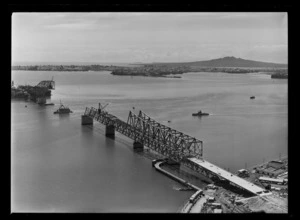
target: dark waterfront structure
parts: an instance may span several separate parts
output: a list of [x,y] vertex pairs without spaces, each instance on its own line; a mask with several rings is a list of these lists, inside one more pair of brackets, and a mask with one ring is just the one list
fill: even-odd
[[21,85],[16,88],[15,88],[13,83],[12,82],[11,93],[11,98],[22,98],[29,99],[39,104],[45,104],[46,102],[46,98],[51,96],[51,90],[54,90],[55,88],[55,81],[51,80],[46,80],[42,81],[35,86],[25,85]]

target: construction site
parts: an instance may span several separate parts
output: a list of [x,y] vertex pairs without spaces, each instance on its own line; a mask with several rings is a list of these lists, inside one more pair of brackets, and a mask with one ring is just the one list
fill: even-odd
[[55,90],[55,82],[52,77],[52,80],[44,80],[40,82],[35,86],[27,85],[20,85],[16,86],[14,85],[14,81],[12,81],[11,86],[11,98],[18,98],[28,100],[30,100],[37,103],[38,104],[42,105],[46,104],[46,99],[51,96],[51,90]]
[[[103,110],[104,108],[99,103],[99,109],[93,108],[86,108],[84,115],[82,115],[82,125],[92,125],[94,120],[99,122],[105,126],[105,135],[109,138],[115,139],[115,131],[134,140],[133,145],[133,149],[140,154],[146,152],[146,154],[158,159],[153,161],[153,165],[157,170],[180,183],[185,187],[178,190],[197,190],[178,212],[189,213],[251,213],[255,212],[274,213],[287,213],[287,158],[279,161],[273,160],[262,165],[256,166],[251,169],[241,169],[235,174],[229,172],[209,162],[203,158],[203,146],[202,141],[175,130],[156,121],[152,118],[141,111],[137,115],[130,111],[128,118],[127,123],[115,116]],[[281,178],[281,180],[268,178],[264,175]]]

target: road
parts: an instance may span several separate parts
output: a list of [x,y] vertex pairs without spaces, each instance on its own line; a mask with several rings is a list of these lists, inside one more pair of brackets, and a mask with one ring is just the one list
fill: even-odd
[[200,213],[202,209],[203,205],[206,201],[206,199],[207,201],[206,196],[201,196],[203,197],[200,197],[192,207],[193,208],[191,208],[189,213]]

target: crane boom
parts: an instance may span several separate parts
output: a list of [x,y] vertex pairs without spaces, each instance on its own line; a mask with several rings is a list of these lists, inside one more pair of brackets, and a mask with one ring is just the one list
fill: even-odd
[[108,103],[102,107],[101,110],[105,110],[103,109],[105,108],[110,104]]

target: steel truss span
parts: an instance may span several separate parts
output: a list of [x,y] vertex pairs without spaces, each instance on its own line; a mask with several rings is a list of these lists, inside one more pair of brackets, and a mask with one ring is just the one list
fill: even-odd
[[45,81],[41,81],[36,87],[41,87],[49,89],[53,90],[51,89],[55,89],[55,81],[51,80],[43,80]]
[[30,96],[32,100],[36,101],[39,98],[43,97],[47,97],[51,96],[51,90],[54,90],[55,88],[55,81],[51,80],[45,80],[40,82],[35,86],[25,85],[21,85],[17,87],[22,90],[27,92]]
[[99,122],[107,126],[112,125],[115,127],[115,130],[124,135],[163,155],[177,162],[180,162],[184,159],[192,157],[196,158],[201,159],[203,155],[203,142],[195,138],[190,136],[164,125],[159,123],[140,110],[138,115],[137,115],[130,111],[128,118],[127,123],[121,120],[115,116],[104,111],[91,107],[92,108],[86,108],[85,114],[93,118]]

